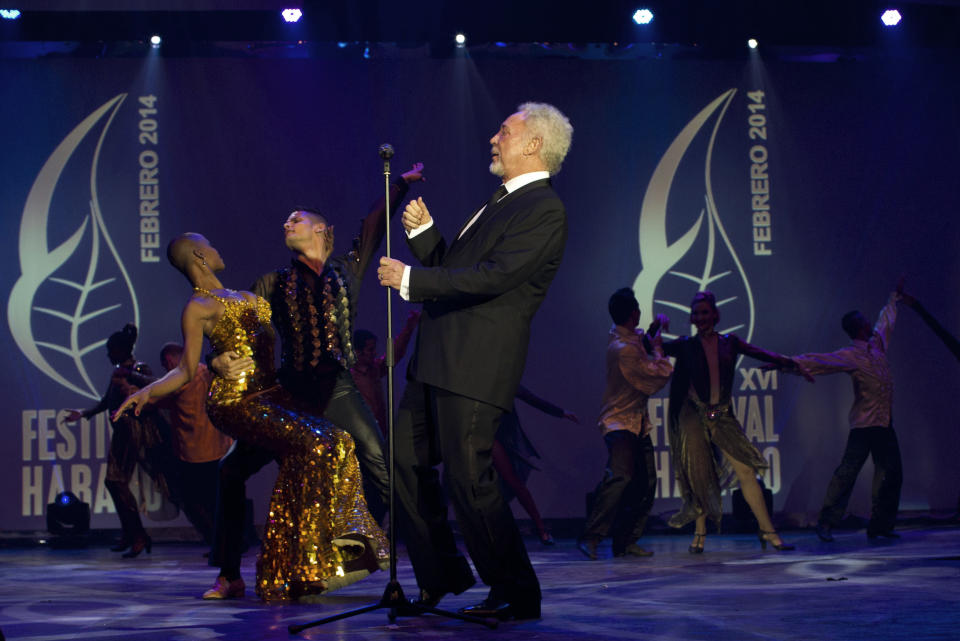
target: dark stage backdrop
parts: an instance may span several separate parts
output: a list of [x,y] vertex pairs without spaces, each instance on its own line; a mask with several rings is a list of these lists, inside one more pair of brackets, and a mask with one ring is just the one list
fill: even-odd
[[[348,250],[359,218],[384,189],[377,147],[387,141],[396,147],[395,174],[423,160],[428,180],[411,191],[424,197],[442,230],[451,235],[497,185],[487,171],[489,138],[518,103],[532,98],[557,104],[576,126],[572,151],[554,185],[568,207],[570,233],[564,264],[535,322],[525,385],[581,417],[581,426],[520,407],[521,419],[542,456],[529,482],[545,517],[583,517],[583,497],[601,477],[606,452],[595,424],[603,380],[608,294],[623,285],[635,288],[646,324],[658,311],[671,315],[675,334],[689,333],[687,307],[694,291],[711,288],[722,302],[722,327],[758,345],[785,353],[832,350],[847,344],[838,319],[854,307],[875,318],[899,275],[949,328],[960,331],[958,285],[960,126],[957,64],[867,63],[834,64],[564,60],[360,60],[108,59],[0,61],[2,286],[8,301],[0,345],[8,358],[1,371],[0,530],[43,529],[45,506],[62,487],[92,503],[95,527],[117,526],[104,482],[108,427],[105,414],[77,425],[60,425],[65,410],[95,405],[110,379],[104,339],[131,320],[142,330],[135,354],[160,371],[159,346],[179,337],[179,316],[189,285],[165,262],[164,247],[175,234],[190,230],[206,234],[226,258],[225,284],[240,288],[288,260],[280,226],[293,205],[319,206],[336,222],[338,249]],[[845,374],[822,378],[813,386],[788,375],[762,371],[747,359],[738,366],[735,406],[748,434],[769,460],[775,510],[805,523],[815,514],[846,439],[852,385]],[[890,354],[896,389],[895,420],[906,468],[902,509],[945,509],[957,504],[957,362],[909,309],[901,307]],[[678,508],[665,429],[665,400],[651,400],[660,477],[658,513]],[[359,324],[383,337],[385,297],[371,277],[364,284]],[[851,506],[856,513],[869,511],[869,464]],[[272,476],[268,470],[251,484],[262,514]],[[155,491],[140,488],[151,511],[161,506]],[[410,258],[395,224],[395,255]],[[397,328],[406,318],[408,304],[395,305]]]

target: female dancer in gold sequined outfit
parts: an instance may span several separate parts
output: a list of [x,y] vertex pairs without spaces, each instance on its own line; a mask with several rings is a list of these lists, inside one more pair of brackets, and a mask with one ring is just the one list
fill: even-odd
[[[387,540],[369,513],[362,492],[360,474],[351,437],[325,420],[286,410],[284,394],[275,382],[273,347],[274,343],[269,304],[251,293],[225,290],[215,274],[224,268],[222,259],[205,238],[197,234],[185,234],[171,241],[167,257],[192,283],[195,292],[182,313],[184,351],[179,365],[161,379],[130,396],[117,411],[117,415],[132,407],[138,413],[148,400],[170,393],[189,381],[196,371],[205,334],[216,352],[231,350],[253,359],[254,368],[238,381],[216,378],[212,384],[207,411],[215,425],[228,435],[275,454],[280,466],[271,499],[261,553],[258,559],[256,593],[265,600],[290,600],[306,594],[326,592],[354,581],[383,566],[387,556]],[[235,577],[222,574],[204,598],[229,598],[243,595],[244,586],[237,567]]]
[[746,437],[732,410],[731,396],[736,360],[742,354],[785,368],[797,370],[796,365],[790,358],[758,348],[732,334],[718,334],[714,328],[720,318],[714,295],[709,292],[698,292],[692,301],[690,321],[697,329],[696,336],[679,338],[663,345],[664,353],[676,359],[670,394],[670,440],[677,477],[683,496],[683,508],[668,521],[671,526],[679,528],[695,520],[695,537],[688,551],[695,553],[703,553],[708,517],[719,526],[721,517],[721,491],[736,479],[759,525],[758,537],[763,547],[769,542],[778,550],[792,550],[793,546],[784,544],[774,529],[756,475],[768,466],[762,455]]

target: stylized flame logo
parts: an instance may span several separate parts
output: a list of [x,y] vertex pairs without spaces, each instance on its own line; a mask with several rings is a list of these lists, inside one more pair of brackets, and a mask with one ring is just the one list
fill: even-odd
[[[751,339],[754,327],[754,302],[746,274],[722,224],[713,194],[711,180],[711,164],[717,131],[737,89],[730,89],[715,99],[693,118],[675,138],[658,164],[649,183],[642,203],[639,224],[639,244],[642,268],[635,280],[633,288],[645,318],[653,319],[656,304],[689,315],[689,301],[695,291],[710,289],[718,295],[718,306],[736,306],[740,321],[717,331],[725,332],[736,331],[746,327],[746,341]],[[704,205],[694,223],[672,244],[667,238],[667,207],[672,184],[683,159],[696,136],[719,109],[707,146],[704,163]],[[698,242],[703,248],[702,262],[687,256]],[[667,289],[663,296],[656,297],[658,289]],[[678,281],[666,280],[665,276],[675,277]],[[701,237],[705,226],[706,238]],[[733,275],[739,278],[726,278]]]
[[[14,286],[8,304],[8,322],[14,339],[25,356],[47,376],[69,389],[92,399],[101,398],[85,369],[84,357],[105,344],[105,338],[83,336],[84,324],[110,312],[117,312],[119,326],[131,319],[139,326],[139,309],[132,283],[105,226],[98,199],[96,177],[100,154],[106,134],[126,94],[120,94],[101,106],[78,125],[58,146],[47,160],[32,186],[25,205],[20,229],[19,248],[21,275]],[[106,121],[97,140],[89,174],[89,212],[72,235],[51,251],[48,245],[48,224],[54,191],[69,161],[82,141],[106,116]],[[89,259],[84,260],[85,253],[76,255],[85,264],[78,269],[65,265],[83,247],[89,247]],[[53,289],[43,300],[56,302],[52,305],[37,303],[41,290]],[[50,359],[56,360],[59,368],[51,364]]]

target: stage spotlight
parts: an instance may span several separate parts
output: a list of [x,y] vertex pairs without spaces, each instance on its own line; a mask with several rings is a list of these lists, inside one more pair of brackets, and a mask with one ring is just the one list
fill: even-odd
[[885,26],[890,27],[898,25],[901,21],[902,17],[898,10],[894,9],[889,9],[884,11],[881,17],[881,20]]
[[161,44],[162,40],[161,36],[155,34],[150,37],[150,42],[153,47],[157,47]]
[[652,11],[648,9],[644,8],[645,9],[639,9],[634,13],[632,17],[634,22],[639,25],[646,25],[652,22],[654,15]]
[[456,44],[460,47],[464,46],[466,42],[466,38],[465,34],[461,33],[457,33],[454,39]]
[[21,12],[16,9],[0,9],[0,18],[9,20],[13,20],[17,19],[21,16]]
[[287,8],[282,10],[281,14],[284,20],[288,23],[295,23],[299,21],[302,17],[302,13],[301,9],[297,8]]
[[70,492],[60,492],[53,503],[47,505],[46,519],[47,523],[47,529],[54,537],[65,537],[60,541],[71,540],[75,543],[79,543],[89,534],[90,526],[90,504],[81,501],[77,496]]
[[753,38],[749,38],[747,42],[749,48],[752,49],[756,49],[758,46],[758,41]]

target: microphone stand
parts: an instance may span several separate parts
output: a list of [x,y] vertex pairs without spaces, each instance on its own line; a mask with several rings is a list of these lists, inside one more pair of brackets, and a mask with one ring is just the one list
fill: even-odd
[[[499,622],[495,619],[485,619],[428,606],[410,601],[405,597],[397,576],[395,488],[394,405],[394,375],[395,363],[392,312],[392,288],[387,287],[387,338],[386,342],[387,388],[387,404],[389,475],[389,581],[379,602],[302,624],[290,624],[287,631],[293,635],[310,628],[384,608],[388,609],[388,619],[391,623],[399,616],[415,616],[429,613],[479,624],[495,629]],[[390,160],[394,154],[392,146],[384,143],[377,152],[383,161],[383,169],[385,189],[385,214],[386,257],[392,259],[390,227]]]

